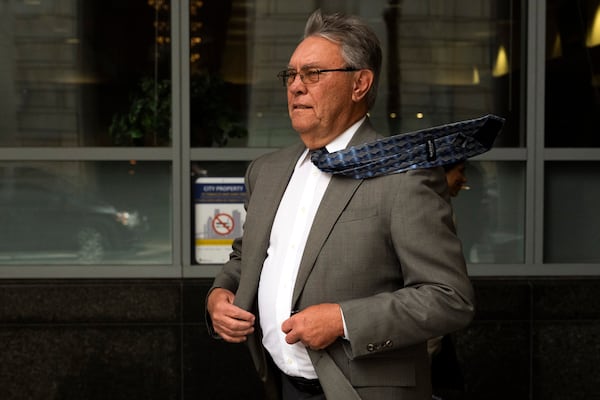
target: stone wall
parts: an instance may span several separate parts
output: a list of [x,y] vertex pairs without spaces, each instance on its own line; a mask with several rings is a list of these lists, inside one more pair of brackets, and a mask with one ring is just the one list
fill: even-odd
[[[244,346],[227,344],[208,337],[203,316],[204,298],[210,285],[210,279],[163,280],[120,280],[0,280],[0,399],[6,400],[165,399],[262,399],[261,389]],[[474,279],[479,311],[470,327],[453,335],[467,390],[466,399],[567,399],[571,400],[600,398],[600,368],[597,361],[600,351],[600,279]]]

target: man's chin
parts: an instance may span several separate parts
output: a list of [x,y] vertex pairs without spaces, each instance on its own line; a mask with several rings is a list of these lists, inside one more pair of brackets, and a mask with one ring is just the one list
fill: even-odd
[[303,122],[305,121],[292,120],[292,128],[298,133],[302,136],[310,136],[314,129],[314,124]]

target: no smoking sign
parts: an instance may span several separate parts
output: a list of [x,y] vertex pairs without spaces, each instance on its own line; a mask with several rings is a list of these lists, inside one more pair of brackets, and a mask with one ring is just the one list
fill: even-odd
[[235,226],[234,218],[230,215],[225,213],[220,213],[215,215],[212,221],[212,228],[215,233],[219,235],[225,236],[230,234],[233,230]]

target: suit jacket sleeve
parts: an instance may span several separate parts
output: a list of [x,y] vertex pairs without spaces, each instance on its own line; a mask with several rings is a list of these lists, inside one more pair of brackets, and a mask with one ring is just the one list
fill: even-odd
[[[236,294],[240,283],[242,263],[242,237],[234,239],[232,246],[232,250],[229,256],[229,260],[225,264],[221,270],[216,276],[207,294],[206,300],[214,288],[224,288]],[[255,162],[251,162],[246,172],[245,178],[246,192],[247,192],[244,207],[247,210],[249,200],[252,187],[251,185],[252,179],[249,178]],[[214,332],[212,325],[212,321],[207,311],[205,309],[205,320],[210,335],[214,337],[219,337]]]
[[[362,220],[364,240],[370,244],[372,264],[367,267],[371,273],[388,277],[389,285],[370,296],[362,296],[341,301],[351,346],[350,359],[404,348],[464,327],[471,321],[474,313],[473,290],[468,276],[460,242],[456,235],[453,223],[451,207],[446,195],[445,179],[441,169],[411,171],[389,177],[384,184],[386,188],[381,196],[381,203],[376,216]],[[377,180],[363,182],[350,205],[367,192],[376,192]],[[400,277],[395,276],[389,267],[392,262],[390,253],[394,253]],[[362,273],[359,265],[352,265],[353,273]],[[358,235],[352,247],[361,248]],[[366,259],[356,253],[352,258]],[[368,271],[364,280],[377,279],[368,277]],[[345,210],[337,224],[344,219]],[[390,284],[398,286],[391,290]],[[366,246],[362,251],[369,251]],[[354,285],[361,285],[355,280]]]
[[[242,241],[243,237],[235,238],[232,245],[232,250],[229,256],[229,260],[225,264],[221,271],[216,276],[212,286],[211,290],[218,287],[228,289],[234,293],[237,291],[240,281],[241,275],[242,253]],[[258,161],[254,160],[247,169],[245,175],[246,197],[244,207],[247,212],[249,200],[251,196],[255,175],[256,171],[254,167]]]

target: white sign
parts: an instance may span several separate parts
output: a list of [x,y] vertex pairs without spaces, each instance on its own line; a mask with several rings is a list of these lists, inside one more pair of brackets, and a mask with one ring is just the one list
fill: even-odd
[[244,202],[245,196],[245,187],[243,178],[215,178],[203,177],[196,180],[194,187],[195,215],[195,231],[196,261],[200,264],[220,264],[228,261],[233,239],[242,236],[242,228],[245,218]]

